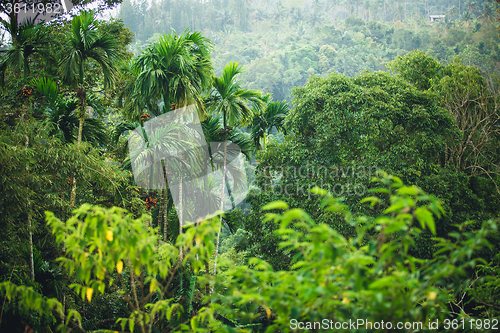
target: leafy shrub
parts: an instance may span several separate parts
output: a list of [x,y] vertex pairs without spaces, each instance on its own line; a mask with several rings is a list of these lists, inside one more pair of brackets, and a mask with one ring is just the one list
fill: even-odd
[[[197,275],[213,250],[213,238],[218,227],[217,218],[189,228],[179,236],[175,245],[158,243],[157,230],[149,227],[146,216],[135,220],[122,209],[116,208],[107,209],[86,205],[75,211],[75,216],[63,223],[48,212],[47,219],[59,242],[64,242],[67,256],[59,259],[77,281],[72,287],[91,303],[94,293],[108,294],[112,286],[120,282],[122,286],[113,292],[131,306],[129,317],[113,318],[131,331],[138,326],[142,332],[163,331],[224,332],[260,330],[289,332],[301,325],[317,323],[332,328],[347,322],[351,332],[363,331],[384,321],[386,328],[393,332],[398,323],[420,323],[425,331],[437,322],[440,329],[463,322],[466,328],[473,327],[471,318],[466,312],[454,313],[448,309],[463,307],[463,300],[466,295],[479,305],[483,319],[498,316],[498,284],[498,258],[490,263],[473,256],[478,249],[491,247],[487,239],[498,233],[496,220],[484,222],[480,230],[471,230],[470,223],[461,224],[451,236],[455,241],[436,238],[438,250],[432,260],[417,259],[408,253],[416,237],[426,229],[436,234],[434,218],[443,214],[441,203],[415,186],[404,186],[399,178],[386,175],[376,181],[379,187],[370,190],[374,195],[361,201],[372,206],[383,200],[391,203],[382,215],[374,218],[364,216],[354,217],[345,204],[325,191],[316,187],[313,193],[323,196],[322,205],[326,212],[339,215],[357,231],[352,237],[344,237],[325,223],[316,223],[305,211],[290,208],[284,201],[277,201],[264,206],[263,210],[284,212],[267,214],[266,220],[274,221],[278,226],[276,233],[281,239],[280,247],[294,256],[291,271],[274,271],[269,263],[257,258],[250,259],[249,266],[232,262],[229,255],[221,265],[230,268],[221,275],[201,277]],[[65,320],[64,332],[70,328],[83,331],[80,314],[71,309],[64,312],[58,300],[45,298],[30,288],[2,282],[0,289],[9,301],[16,299],[21,308],[35,311],[46,317],[54,315]],[[206,287],[206,283],[212,283],[211,292]],[[113,319],[108,327],[114,327]]]

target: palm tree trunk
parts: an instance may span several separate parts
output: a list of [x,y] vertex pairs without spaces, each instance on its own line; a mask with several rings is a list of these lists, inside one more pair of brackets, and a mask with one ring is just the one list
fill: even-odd
[[23,68],[23,78],[25,86],[27,84],[27,80],[29,73],[29,68],[28,59],[26,58],[24,59]]
[[236,208],[235,207],[234,196],[233,198],[232,192],[230,188],[229,182],[228,180],[227,173],[225,176],[226,188],[228,192],[228,195],[230,199],[232,205],[232,209]]
[[[209,262],[207,258],[207,261],[205,263],[205,267],[206,275],[208,276],[210,274],[209,271]],[[206,295],[209,295],[210,293],[210,287],[209,283],[207,283],[206,288]]]
[[[66,301],[66,297],[64,289],[63,291],[63,295],[62,306],[62,310],[63,314],[65,313]],[[62,317],[61,320],[61,324],[64,325],[64,317]]]
[[84,121],[84,115],[85,109],[84,111],[84,106],[82,106],[81,115],[79,118],[79,125],[78,136],[77,143],[80,144],[82,140],[83,125]]
[[[182,233],[183,217],[183,207],[182,203],[183,199],[182,190],[183,190],[182,181],[182,174],[180,174],[179,181],[179,209],[178,213],[179,223],[179,235],[183,234]],[[179,252],[181,260],[182,260],[183,255],[182,246],[179,247]],[[179,126],[181,123],[181,115],[179,110],[178,116]],[[179,150],[179,157],[181,161],[182,159],[182,154]],[[180,141],[181,137],[180,133],[178,133],[178,134],[178,138]],[[181,286],[183,280],[181,275]]]
[[[34,264],[33,247],[32,226],[31,205],[28,198],[27,216],[28,224],[29,241],[30,247],[30,276],[33,281],[35,279],[34,270]],[[26,134],[26,138],[25,147],[27,149],[29,142],[29,138]],[[26,167],[26,171],[29,172],[29,168],[27,163]]]
[[[224,204],[224,195],[225,185],[226,173],[227,151],[227,141],[225,138],[224,143],[224,150],[223,171],[222,184],[221,199],[220,210],[223,210]],[[222,227],[222,214],[221,212],[220,218],[219,233],[218,231],[217,239],[215,255],[214,270],[214,275],[216,275],[216,273],[218,254],[220,239],[220,235]]]
[[[162,214],[163,212],[163,221],[164,231],[163,236],[164,242],[167,242],[167,238],[168,220],[167,218],[168,214],[168,186],[166,173],[166,169],[163,159],[162,162],[162,170],[164,178],[165,186],[165,188],[166,189],[162,190],[162,201],[159,205],[163,205]],[[158,220],[160,223],[160,216],[159,214],[159,220]]]
[[159,232],[158,236],[160,237],[161,235],[162,215],[163,213],[163,207],[165,191],[166,190],[162,189],[161,192],[159,203],[159,209],[157,223],[159,229],[158,233]]
[[[80,99],[80,106],[79,125],[77,143],[79,147],[80,145],[82,140],[82,136],[84,120],[85,115],[86,103],[86,94],[82,84],[82,86],[78,90],[77,94]],[[73,207],[75,205],[76,197],[76,181],[74,175],[73,178],[73,184],[70,197],[70,207]]]
[[28,224],[29,234],[30,254],[30,271],[31,279],[34,280],[35,278],[34,269],[34,265],[33,246],[33,242],[32,225],[31,206],[30,202],[29,204],[28,202]]
[[[182,203],[183,197],[182,192],[183,188],[182,183],[182,177],[180,177],[179,181],[179,210],[178,214],[179,222],[179,235],[182,235],[183,215],[183,211]],[[180,254],[181,259],[183,255],[182,251],[182,247],[179,248]]]

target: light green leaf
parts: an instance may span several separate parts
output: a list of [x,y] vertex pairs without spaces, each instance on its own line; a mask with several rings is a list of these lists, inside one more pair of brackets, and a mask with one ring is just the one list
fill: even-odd
[[289,207],[287,203],[283,201],[279,200],[279,201],[272,202],[262,207],[262,210],[266,210],[281,209],[289,209]]

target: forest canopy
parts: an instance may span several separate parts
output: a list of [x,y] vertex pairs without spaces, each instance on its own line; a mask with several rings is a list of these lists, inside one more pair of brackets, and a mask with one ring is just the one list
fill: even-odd
[[[115,18],[99,15],[119,2],[77,2],[68,17],[45,22],[20,22],[13,16],[1,18],[3,38],[0,45],[0,260],[0,332],[294,332],[301,329],[338,331],[348,324],[349,331],[488,331],[500,328],[499,276],[500,148],[498,3],[494,1],[243,1],[237,0],[124,2],[117,7]],[[2,13],[10,2],[0,3]]]

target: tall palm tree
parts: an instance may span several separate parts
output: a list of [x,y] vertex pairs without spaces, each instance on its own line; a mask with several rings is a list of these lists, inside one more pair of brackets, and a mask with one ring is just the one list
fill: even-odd
[[322,12],[317,10],[318,9],[314,9],[312,13],[310,14],[309,19],[310,24],[314,27],[317,25],[315,24],[321,23],[323,18],[322,16]]
[[262,150],[262,145],[260,144],[261,138],[265,141],[266,134],[270,134],[271,130],[274,128],[285,133],[284,124],[284,118],[289,111],[289,105],[284,101],[271,102],[271,98],[270,95],[266,95],[265,101],[267,104],[262,108],[254,107],[254,116],[251,125],[251,136],[255,146],[257,149]]
[[51,55],[49,51],[50,41],[47,29],[43,24],[35,25],[31,19],[17,27],[17,21],[12,20],[8,22],[1,20],[3,27],[10,35],[12,40],[10,48],[4,51],[0,51],[0,85],[5,86],[5,73],[8,67],[18,70],[22,69],[24,85],[28,83],[28,77],[30,73],[29,60],[33,55],[37,54],[48,60],[52,59]]
[[[221,114],[214,116],[208,116],[202,124],[203,131],[207,145],[209,148],[210,162],[212,167],[212,171],[223,168],[224,155],[219,153],[224,150],[223,124]],[[237,158],[240,153],[244,155],[248,161],[250,160],[255,149],[251,136],[247,133],[242,133],[232,130],[227,135],[227,139],[234,144],[227,148],[228,152],[227,153],[230,158]],[[225,179],[227,189],[233,209],[235,208],[234,198],[232,196],[232,192],[228,180],[228,174],[232,174],[234,181],[234,187],[238,187],[239,185],[243,185],[241,177],[244,176],[240,170],[231,166],[227,171]],[[208,165],[204,167],[207,169]]]
[[[137,75],[134,87],[134,103],[141,103],[147,106],[147,101],[163,100],[163,109],[151,110],[154,115],[163,114],[170,111],[174,107],[183,107],[192,103],[196,105],[199,117],[202,121],[205,115],[204,110],[204,104],[201,95],[203,91],[209,88],[213,74],[213,68],[210,58],[210,52],[213,44],[199,32],[190,33],[187,28],[182,35],[178,35],[175,31],[171,34],[163,35],[160,39],[145,50],[135,61],[133,70]],[[161,203],[165,206],[163,210],[164,230],[167,230],[167,189],[162,194]],[[182,197],[182,182],[179,182],[179,196]],[[181,231],[182,225],[182,214],[179,218]],[[166,179],[166,169],[162,170]],[[164,233],[164,241],[168,238]]]
[[[255,21],[260,22],[267,18],[267,16],[265,12],[261,9],[255,9],[254,13],[253,14]],[[259,23],[257,23],[257,29],[255,30],[259,31]]]
[[[63,99],[58,90],[56,83],[47,78],[38,78],[31,81],[31,83],[35,88],[35,90],[42,94],[49,103],[49,107],[46,110],[46,121],[54,126],[50,134],[60,137],[63,142],[68,143],[76,141],[79,124],[79,119],[76,112],[78,109],[78,101],[73,99],[67,100]],[[106,130],[104,124],[100,119],[94,118],[90,118],[83,124],[82,136],[82,140],[101,145],[107,142]],[[87,99],[87,104],[92,105],[96,109],[95,99]]]
[[483,9],[480,15],[480,19],[487,24],[490,24],[495,16],[495,8],[493,8],[498,6],[493,3],[487,2],[484,2],[483,5]]
[[467,33],[469,33],[470,29],[470,26],[473,20],[473,16],[471,12],[469,11],[465,11],[462,16],[462,21],[463,21],[466,28]]
[[[117,72],[115,63],[119,61],[122,55],[117,40],[110,35],[100,33],[97,26],[97,20],[93,11],[84,11],[79,15],[74,17],[72,21],[72,27],[68,45],[64,49],[64,55],[61,61],[62,80],[66,83],[77,87],[76,92],[80,104],[78,113],[79,125],[77,140],[79,145],[82,139],[83,126],[86,114],[86,90],[84,85],[85,81],[85,66],[88,61],[92,59],[97,63],[103,72],[105,89],[109,87],[114,83]],[[70,201],[70,206],[74,206],[76,197],[76,182],[74,178]]]
[[201,93],[210,87],[210,81],[213,74],[213,69],[210,59],[210,52],[213,44],[199,32],[190,33],[188,28],[179,36],[174,30],[172,34],[164,35],[155,43],[146,49],[137,59],[134,65],[135,69],[138,73],[134,90],[136,94],[163,101],[164,105],[160,113],[170,112],[173,101],[176,106],[182,107],[192,102],[196,104],[201,120],[204,116],[204,107]]
[[[235,62],[230,62],[224,68],[221,77],[214,77],[213,83],[213,87],[207,100],[208,107],[216,114],[222,114],[223,126],[221,133],[224,144],[223,172],[220,209],[223,210],[224,205],[224,193],[227,169],[227,138],[235,125],[245,125],[252,117],[252,111],[246,103],[262,105],[261,92],[242,88],[236,80],[237,76],[242,73],[242,66]],[[220,237],[220,228],[217,239],[215,259],[214,274],[216,274],[217,259]],[[220,222],[222,226],[222,216],[220,216]]]
[[[135,148],[130,146],[130,165],[135,169],[136,177],[143,185],[147,180],[149,188],[161,188],[164,184],[168,185],[166,169],[167,163],[169,172],[175,172],[176,175],[192,172],[200,173],[201,165],[196,165],[197,154],[195,152],[196,146],[193,146],[192,141],[184,139],[191,132],[188,126],[183,125],[172,122],[165,122],[159,126],[154,126],[154,130],[150,127],[146,128],[146,124],[140,124],[134,130],[131,135],[132,142],[138,144]],[[164,240],[167,241],[168,221],[166,216],[172,204],[172,199],[167,196],[168,186],[167,189],[162,189],[162,195],[163,203],[160,202],[159,217],[159,224],[162,213],[164,220]],[[169,150],[184,151],[185,153],[182,160],[178,161],[165,161],[161,160]],[[122,132],[121,129],[132,129],[133,125],[138,125],[132,123],[128,124],[119,124],[115,130],[114,139],[118,138]],[[162,161],[158,164],[150,165],[150,161]],[[182,133],[183,140],[178,140],[179,133]]]
[[280,24],[281,22],[285,17],[285,11],[282,6],[280,1],[278,1],[277,6],[276,6],[274,11],[272,14],[272,19],[273,19],[277,22],[278,30],[279,32],[280,28]]
[[115,80],[117,75],[117,70],[116,65],[121,59],[122,55],[120,51],[118,42],[111,35],[101,33],[97,26],[97,20],[94,11],[84,11],[80,15],[73,17],[71,33],[69,37],[69,43],[64,50],[65,55],[62,59],[61,64],[62,78],[65,83],[72,85],[77,86],[77,95],[80,99],[78,142],[81,143],[83,125],[85,117],[86,105],[86,91],[84,86],[85,80],[85,66],[88,61],[93,60],[98,64],[103,73],[105,89],[111,87]]
[[366,22],[367,21],[369,21],[371,16],[371,2],[370,0],[367,0],[363,1],[363,5],[365,17]]

